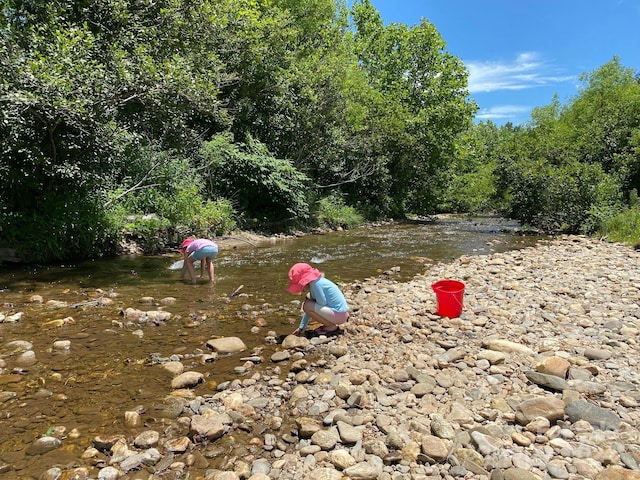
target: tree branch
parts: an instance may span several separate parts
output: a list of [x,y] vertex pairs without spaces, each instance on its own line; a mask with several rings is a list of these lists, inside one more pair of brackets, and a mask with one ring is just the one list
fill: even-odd
[[317,188],[321,189],[325,189],[337,187],[345,184],[354,183],[359,180],[370,176],[374,174],[376,170],[374,165],[369,164],[363,167],[364,166],[359,165],[355,167],[350,171],[343,175],[341,179],[334,183],[325,185],[317,185]]

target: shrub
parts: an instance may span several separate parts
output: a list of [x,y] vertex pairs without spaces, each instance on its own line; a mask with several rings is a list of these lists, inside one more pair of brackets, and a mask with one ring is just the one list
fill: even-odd
[[167,246],[169,235],[170,222],[168,220],[153,214],[149,215],[133,216],[128,217],[129,222],[123,226],[126,236],[130,239],[135,241],[143,250],[146,254],[156,254],[162,252]]
[[[176,192],[174,203],[166,201],[165,205],[172,205],[169,209],[157,208],[158,213],[131,213],[122,205],[114,205],[110,208],[109,217],[111,224],[119,226],[125,236],[129,239],[136,242],[145,253],[156,254],[161,252],[185,236],[192,235],[203,237],[213,237],[222,235],[230,232],[236,228],[236,213],[229,201],[225,199],[211,200],[204,200],[192,188]],[[161,213],[167,214],[170,218],[161,215]]]
[[188,224],[192,229],[194,235],[208,237],[213,237],[222,235],[230,232],[236,228],[236,213],[230,201],[223,199],[213,201],[209,200],[202,204]]
[[636,208],[629,208],[618,214],[609,218],[602,223],[598,232],[602,237],[606,237],[608,241],[626,243],[634,246],[640,244],[640,209]]
[[637,247],[640,243],[640,203],[638,200],[637,190],[633,189],[629,195],[629,206],[616,214],[608,216],[602,219],[598,226],[598,234],[603,237],[606,237],[609,241],[626,243]]
[[536,227],[548,232],[560,232],[577,233],[593,229],[593,214],[596,208],[616,208],[620,201],[619,187],[614,178],[603,172],[600,164],[586,164],[575,162],[560,166],[554,166],[540,162],[520,162],[518,166],[519,172],[511,177],[509,217],[517,219],[524,224]]
[[115,253],[121,236],[118,225],[113,223],[112,218],[106,215],[99,201],[91,195],[81,194],[74,196],[65,195],[61,196],[51,194],[43,196],[43,201],[47,203],[47,210],[29,215],[23,213],[15,212],[9,215],[3,215],[0,221],[0,245],[16,248],[19,258],[28,263],[48,263],[73,259],[82,259]]
[[250,139],[246,146],[232,143],[230,135],[224,134],[216,136],[212,141],[203,143],[201,155],[205,180],[209,185],[207,194],[213,197],[221,197],[231,199],[239,211],[246,216],[278,222],[294,219],[305,219],[309,212],[309,207],[306,199],[309,179],[295,168],[290,161],[273,157],[264,145]]
[[341,197],[335,194],[323,198],[318,202],[317,219],[319,225],[335,229],[339,227],[346,228],[351,228],[364,223],[364,217],[358,213],[354,207],[346,205]]

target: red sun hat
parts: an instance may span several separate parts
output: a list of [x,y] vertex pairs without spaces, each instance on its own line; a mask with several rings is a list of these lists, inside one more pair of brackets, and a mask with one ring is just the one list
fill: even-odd
[[180,252],[183,253],[185,253],[184,252],[190,243],[191,244],[195,239],[193,238],[186,238],[182,243],[180,248]]
[[318,279],[322,276],[321,272],[306,263],[297,263],[291,267],[288,274],[290,282],[287,291],[293,294],[300,294],[305,286],[311,282]]

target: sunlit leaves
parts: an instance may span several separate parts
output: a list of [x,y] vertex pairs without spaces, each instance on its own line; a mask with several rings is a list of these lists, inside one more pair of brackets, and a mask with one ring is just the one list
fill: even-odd
[[244,212],[251,216],[272,221],[281,221],[308,215],[308,208],[306,191],[308,187],[308,178],[297,170],[289,161],[274,157],[265,146],[250,138],[247,145],[233,144],[229,135],[219,135],[210,142],[205,142],[201,151],[202,170],[209,181],[211,193],[230,199]]

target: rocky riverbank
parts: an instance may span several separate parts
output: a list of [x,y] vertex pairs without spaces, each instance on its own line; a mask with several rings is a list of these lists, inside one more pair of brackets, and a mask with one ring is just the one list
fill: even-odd
[[[627,246],[580,237],[565,237],[528,249],[493,255],[463,257],[454,263],[436,265],[408,282],[400,283],[384,276],[344,286],[354,313],[340,336],[311,338],[287,337],[273,356],[261,359],[258,352],[244,358],[238,379],[218,386],[210,395],[194,395],[192,388],[204,379],[196,371],[183,371],[180,357],[155,368],[173,368],[178,379],[162,410],[156,407],[151,414],[167,418],[164,430],[144,428],[141,412],[126,412],[132,434],[100,437],[83,454],[84,467],[49,467],[42,479],[126,479],[203,478],[208,480],[327,479],[520,479],[640,479],[640,383],[638,334],[640,330],[640,254]],[[460,318],[450,319],[436,315],[436,299],[429,285],[444,277],[465,281],[464,309]],[[42,443],[56,443],[54,434]]]

